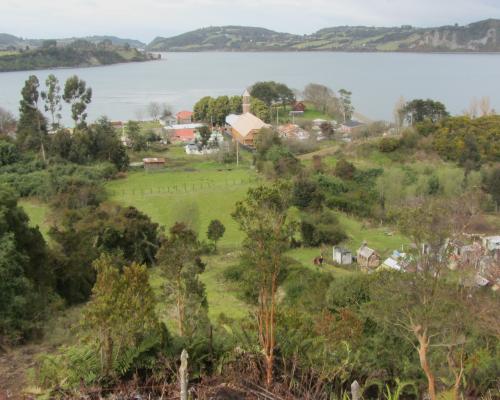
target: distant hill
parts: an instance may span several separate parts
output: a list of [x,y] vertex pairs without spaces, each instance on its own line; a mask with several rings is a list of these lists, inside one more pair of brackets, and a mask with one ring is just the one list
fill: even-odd
[[464,26],[455,25],[430,28],[421,28],[409,26],[393,27],[340,26],[322,29],[311,35],[298,35],[276,32],[268,29],[252,27],[230,26],[204,28],[167,38],[157,37],[148,45],[147,49],[153,51],[374,51],[427,52],[500,52],[500,19],[489,19]]
[[114,36],[90,36],[81,38],[75,37],[70,38],[48,39],[25,39],[4,33],[0,33],[0,50],[15,50],[24,49],[27,47],[32,48],[37,48],[43,46],[43,43],[48,40],[56,40],[57,44],[63,45],[67,45],[79,40],[84,40],[91,43],[98,44],[105,41],[117,46],[122,46],[126,44],[131,47],[141,49],[145,48],[147,44],[138,40],[121,38]]
[[0,52],[0,72],[42,69],[107,65],[119,63],[145,61],[152,60],[154,56],[127,45],[120,46],[111,44],[111,42],[102,42],[96,44],[80,39],[65,45],[58,44],[55,40],[51,41],[45,41],[42,46],[28,49],[12,50]]

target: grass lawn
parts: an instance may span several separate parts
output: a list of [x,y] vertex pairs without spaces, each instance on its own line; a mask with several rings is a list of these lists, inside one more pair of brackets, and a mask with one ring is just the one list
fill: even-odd
[[218,219],[226,226],[226,232],[219,245],[224,248],[238,246],[243,237],[230,215],[237,201],[243,199],[249,187],[253,185],[257,178],[255,173],[248,168],[232,169],[223,169],[219,166],[202,164],[190,171],[178,171],[166,170],[162,172],[147,173],[143,171],[130,173],[126,179],[112,181],[106,186],[110,194],[110,198],[126,206],[131,205],[146,213],[156,222],[168,228],[180,220],[187,222],[198,231],[201,239],[205,238],[208,225],[212,219]]
[[354,252],[359,248],[363,241],[367,242],[369,247],[371,247],[378,251],[383,256],[387,256],[391,254],[393,250],[401,249],[401,245],[409,244],[409,240],[394,230],[383,227],[373,226],[354,217],[351,217],[343,213],[337,213],[338,218],[340,223],[344,228],[349,238],[343,245]]
[[50,226],[50,222],[48,221],[49,207],[45,204],[37,200],[31,199],[22,199],[18,201],[18,205],[22,207],[28,215],[30,220],[30,226],[34,227],[38,226],[42,234],[47,241],[48,239],[48,233]]

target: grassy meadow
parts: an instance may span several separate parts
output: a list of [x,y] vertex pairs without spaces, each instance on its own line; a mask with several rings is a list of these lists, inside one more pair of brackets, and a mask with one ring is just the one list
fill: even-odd
[[[224,278],[224,270],[239,262],[239,249],[244,236],[239,230],[231,215],[237,201],[244,199],[248,189],[262,181],[250,165],[250,155],[243,152],[240,166],[224,166],[208,156],[187,156],[182,146],[171,146],[167,149],[152,150],[133,157],[137,160],[144,156],[160,156],[166,158],[166,168],[160,171],[146,172],[142,168],[129,171],[125,177],[108,182],[105,187],[111,200],[125,206],[134,206],[145,213],[166,230],[177,221],[184,221],[199,234],[200,239],[204,240],[209,222],[213,219],[219,219],[226,228],[225,234],[218,244],[218,254],[204,257],[206,269],[201,278],[206,286],[209,305],[209,318],[216,319],[222,314],[232,318],[242,318],[248,314],[248,305],[239,298],[238,289]],[[384,256],[401,247],[407,240],[392,229],[374,225],[337,211],[338,218],[349,238],[343,245],[355,252],[362,242],[366,241]],[[50,224],[50,214],[48,205],[30,199],[20,201],[20,205],[27,211],[33,226],[39,226],[46,239]],[[332,260],[332,246],[325,246],[321,248],[301,248],[290,250],[287,255],[303,267],[319,270],[313,263],[313,259],[322,254],[328,262]],[[334,155],[340,146],[324,143],[319,153],[323,154],[325,164],[333,168],[338,156]],[[345,267],[341,268],[326,264],[320,270],[338,276],[354,273],[356,267]],[[151,283],[161,299],[163,278],[158,267],[151,270]],[[166,309],[159,310],[166,321],[171,320]],[[301,157],[303,163],[307,165],[312,157],[306,155]],[[372,159],[372,165],[377,163]]]

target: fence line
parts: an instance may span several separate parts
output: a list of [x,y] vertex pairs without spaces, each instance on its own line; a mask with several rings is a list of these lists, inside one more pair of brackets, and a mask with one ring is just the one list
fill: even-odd
[[110,191],[113,196],[121,195],[123,196],[127,195],[138,196],[149,196],[159,194],[170,194],[191,193],[200,192],[216,188],[227,188],[253,184],[259,182],[260,178],[239,179],[226,179],[223,181],[213,182],[209,181],[189,182],[185,182],[181,184],[177,184],[164,186],[160,185],[148,188],[144,188],[118,189],[120,190],[112,189]]

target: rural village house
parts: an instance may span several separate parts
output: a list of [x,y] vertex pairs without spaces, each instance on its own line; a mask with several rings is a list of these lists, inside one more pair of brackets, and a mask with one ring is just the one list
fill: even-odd
[[342,133],[346,133],[351,134],[356,132],[360,130],[365,124],[361,122],[353,120],[345,122],[344,123],[340,125],[340,130]]
[[193,112],[184,110],[182,111],[181,111],[176,114],[176,118],[177,124],[189,124],[192,122]]
[[366,242],[358,249],[357,256],[357,260],[358,264],[362,267],[369,268],[374,268],[379,266],[380,262],[380,257],[376,251],[372,249],[367,246]]
[[286,124],[278,127],[278,132],[281,138],[291,139],[304,140],[308,139],[309,137],[309,133],[295,124]]

